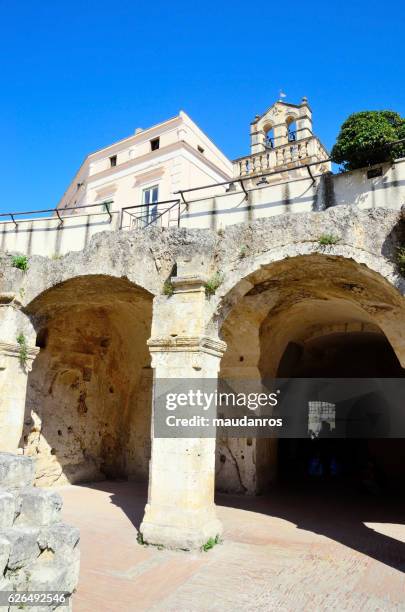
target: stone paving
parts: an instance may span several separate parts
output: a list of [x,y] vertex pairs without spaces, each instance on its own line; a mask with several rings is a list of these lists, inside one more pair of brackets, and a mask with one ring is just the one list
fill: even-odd
[[223,495],[218,497],[218,513],[224,525],[224,542],[208,552],[188,553],[162,550],[137,544],[137,527],[141,521],[146,494],[144,487],[128,482],[103,482],[88,486],[63,487],[59,490],[64,499],[64,519],[81,530],[81,574],[78,591],[74,598],[74,612],[102,612],[163,611],[167,612],[250,611],[370,611],[405,610],[405,506],[403,502],[350,495],[344,492],[283,490],[255,498]]

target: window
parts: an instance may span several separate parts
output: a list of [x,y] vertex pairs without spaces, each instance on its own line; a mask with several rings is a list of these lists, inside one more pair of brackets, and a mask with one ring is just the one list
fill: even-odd
[[199,145],[197,147],[198,151],[202,154],[204,153],[204,148]]
[[294,119],[295,118],[288,118],[287,121],[287,128],[288,142],[295,142],[297,139],[297,130],[296,123]]
[[160,145],[160,138],[155,138],[150,141],[151,147],[151,151],[154,151],[159,149]]
[[265,144],[266,148],[270,148],[271,149],[275,147],[276,146],[273,128],[270,126],[269,128],[265,130]]
[[148,225],[156,220],[158,211],[158,207],[159,189],[157,185],[150,187],[143,190],[143,202],[142,202],[145,206],[145,212],[144,217],[145,225]]
[[110,167],[115,167],[117,164],[117,155],[114,155],[109,158],[110,160]]

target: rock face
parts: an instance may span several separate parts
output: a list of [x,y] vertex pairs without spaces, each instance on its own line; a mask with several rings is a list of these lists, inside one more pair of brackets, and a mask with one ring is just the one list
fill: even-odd
[[[60,521],[62,501],[58,493],[33,487],[34,471],[34,462],[32,458],[0,452],[0,572],[2,577],[0,581],[0,591],[63,591],[71,595],[77,586],[79,571],[79,530]],[[55,607],[30,607],[29,610],[37,611],[54,609]]]
[[1,453],[0,472],[0,485],[5,488],[18,489],[29,486],[32,482],[34,475],[34,463],[30,458],[22,456],[17,459],[14,454],[5,453]]
[[[54,259],[31,255],[26,273],[12,266],[11,253],[0,254],[0,449],[36,457],[36,484],[45,486],[110,478],[150,479],[149,498],[141,531],[146,542],[181,548],[197,548],[220,533],[213,500],[214,486],[226,491],[257,494],[275,481],[281,456],[275,443],[245,439],[189,441],[154,438],[151,448],[152,409],[152,372],[155,379],[217,378],[260,380],[283,373],[288,377],[299,368],[326,365],[331,354],[339,354],[340,341],[360,351],[359,336],[367,342],[367,356],[380,346],[379,355],[390,354],[395,365],[388,373],[389,378],[405,365],[405,280],[398,264],[398,249],[404,246],[404,219],[399,210],[336,205],[321,212],[292,212],[217,229],[152,228],[96,234],[85,250]],[[52,530],[60,510],[60,498],[33,490],[29,463],[15,464],[5,461],[0,466],[5,491],[0,497],[4,559],[19,575],[34,554],[54,564],[47,580],[68,581],[69,569],[58,561],[72,554],[71,536],[64,535],[67,554]],[[26,541],[25,556],[21,552],[20,541]],[[215,479],[215,446],[217,455],[217,474]],[[39,582],[38,572],[30,572]]]
[[[26,453],[36,457],[37,484],[47,486],[104,479],[108,477],[146,478],[150,451],[150,428],[151,414],[150,397],[151,379],[150,358],[147,347],[152,309],[151,300],[142,292],[133,290],[125,281],[115,282],[99,278],[94,289],[94,282],[81,279],[68,283],[67,291],[59,292],[56,303],[50,297],[40,306],[43,317],[39,325],[39,339],[41,350],[30,374],[27,391],[26,412],[23,434]],[[57,405],[58,418],[54,419]]]

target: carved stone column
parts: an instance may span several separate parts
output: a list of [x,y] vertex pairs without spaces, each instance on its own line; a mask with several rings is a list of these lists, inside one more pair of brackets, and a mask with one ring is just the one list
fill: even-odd
[[[210,538],[220,534],[222,530],[221,524],[216,516],[214,500],[215,472],[215,438],[153,438],[149,482],[149,494],[141,529],[144,540],[149,543],[175,548],[190,549],[201,547]],[[175,293],[172,297],[164,299],[159,298],[154,309],[153,333],[164,328],[165,335],[153,335],[149,341],[155,382],[160,379],[216,379],[219,371],[220,359],[226,347],[222,341],[194,332],[203,328],[204,310],[207,303],[204,291],[204,277],[189,276],[172,279]],[[184,333],[188,328],[190,335]]]

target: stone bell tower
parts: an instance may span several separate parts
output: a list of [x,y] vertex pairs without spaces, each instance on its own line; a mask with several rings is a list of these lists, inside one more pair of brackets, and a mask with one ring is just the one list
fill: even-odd
[[256,116],[250,127],[251,155],[234,161],[235,176],[242,176],[257,175],[274,171],[298,168],[319,162],[322,164],[318,171],[322,172],[330,170],[329,154],[317,137],[313,134],[312,125],[312,113],[305,96],[299,105],[289,103],[279,100],[268,109],[264,114]]
[[261,116],[256,116],[254,121],[251,124],[251,154],[265,152],[267,148],[274,149],[292,142],[297,142],[312,137],[312,113],[308,104],[307,98],[304,97],[300,105],[286,103],[280,100],[274,104]]

